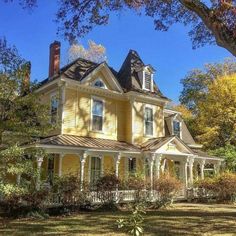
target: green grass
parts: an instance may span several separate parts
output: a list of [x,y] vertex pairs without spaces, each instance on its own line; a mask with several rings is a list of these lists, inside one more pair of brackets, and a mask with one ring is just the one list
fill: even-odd
[[[232,205],[215,205],[197,204],[179,203],[166,210],[152,211],[148,211],[145,217],[145,235],[202,235],[206,236],[211,235],[236,235],[236,206]],[[44,220],[21,219],[17,220],[1,219],[0,228],[0,235],[72,235],[126,235],[115,226],[115,222],[118,218],[127,216],[127,212],[92,212],[88,213],[80,213],[75,215],[63,217],[54,217]]]

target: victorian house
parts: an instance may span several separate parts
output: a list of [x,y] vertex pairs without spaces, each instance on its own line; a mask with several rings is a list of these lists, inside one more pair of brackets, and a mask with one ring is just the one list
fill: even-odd
[[201,146],[195,142],[179,112],[166,108],[170,100],[161,93],[154,79],[155,69],[150,65],[144,63],[136,51],[130,50],[118,72],[112,68],[105,62],[97,64],[80,58],[60,69],[60,43],[55,41],[50,46],[49,78],[41,82],[36,92],[40,94],[42,103],[50,104],[51,122],[59,126],[49,137],[42,138],[34,146],[42,148],[47,152],[51,154],[52,158],[38,157],[37,162],[43,177],[52,180],[54,175],[76,174],[81,180],[94,184],[98,178],[106,173],[113,172],[121,179],[127,178],[130,174],[141,173],[150,178],[151,184],[154,178],[159,178],[160,174],[169,171],[183,182],[186,188],[191,186],[195,178],[203,178],[206,170],[218,171],[221,162],[220,158],[212,157],[201,150]]

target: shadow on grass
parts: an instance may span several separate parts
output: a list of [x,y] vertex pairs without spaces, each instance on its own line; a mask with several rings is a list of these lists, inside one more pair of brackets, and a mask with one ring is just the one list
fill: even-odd
[[[214,207],[212,212],[209,205],[207,209],[200,205],[192,206],[186,204],[183,206],[179,206],[166,210],[152,211],[148,211],[145,217],[145,235],[167,235],[212,235],[216,234],[221,235],[236,235],[236,212],[235,207],[222,206],[219,211]],[[30,219],[14,220],[2,220],[0,224],[0,235],[71,235],[122,235],[122,232],[117,230],[116,221],[118,218],[127,216],[127,212],[95,212],[83,213],[64,217],[52,217],[46,220],[34,220]]]

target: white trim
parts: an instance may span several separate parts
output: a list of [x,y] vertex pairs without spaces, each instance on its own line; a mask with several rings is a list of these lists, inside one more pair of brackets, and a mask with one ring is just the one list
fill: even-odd
[[164,113],[173,114],[180,114],[180,115],[183,113],[176,111],[166,108],[163,109]]
[[60,89],[62,89],[61,93],[62,93],[61,97],[62,101],[61,99],[61,106],[62,104],[61,110],[62,114],[61,115],[61,134],[65,133],[62,131],[64,131],[64,127],[65,111],[65,104],[66,98],[65,100],[66,94],[66,92],[65,85]]
[[[90,131],[93,132],[104,133],[104,128],[105,112],[105,99],[103,98],[91,95],[91,103],[90,118],[91,122],[90,123]],[[93,100],[97,100],[102,102],[103,106],[102,122],[102,130],[93,130],[93,112],[92,114],[93,110]]]

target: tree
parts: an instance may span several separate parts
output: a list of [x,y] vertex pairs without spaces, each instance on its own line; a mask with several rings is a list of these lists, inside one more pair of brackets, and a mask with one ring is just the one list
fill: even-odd
[[21,58],[16,48],[8,45],[6,39],[0,39],[0,192],[9,191],[9,189],[14,190],[14,184],[9,176],[24,175],[25,183],[30,180],[31,187],[33,178],[37,174],[34,170],[33,159],[38,151],[32,148],[30,149],[24,149],[21,145],[30,142],[36,138],[43,136],[52,128],[48,121],[49,120],[48,107],[40,103],[39,98],[33,91],[35,84],[30,82],[29,77],[30,64]]
[[199,102],[198,106],[199,112],[196,118],[197,123],[198,121],[199,134],[197,137],[205,147],[209,149],[213,149],[230,145],[236,145],[236,74],[232,74],[219,77],[212,82],[208,87],[208,93],[206,93],[204,101]]
[[[104,25],[108,24],[110,12],[119,12],[126,9],[130,9],[139,14],[144,13],[148,16],[153,18],[154,20],[155,29],[165,31],[172,25],[175,23],[183,23],[185,26],[190,25],[191,29],[189,33],[194,48],[210,43],[210,44],[215,43],[219,46],[223,47],[236,56],[236,0],[212,0],[208,1],[192,0],[126,0],[122,1],[118,0],[85,0],[81,1],[69,0],[60,0],[58,10],[56,14],[56,21],[60,24],[59,29],[63,34],[65,38],[72,42],[74,42],[77,37],[83,36],[90,31],[97,25]],[[36,5],[37,0],[18,0],[24,7],[27,6],[31,8]],[[14,0],[4,0],[8,2]]]
[[100,44],[96,44],[94,41],[90,40],[88,42],[88,46],[87,50],[82,44],[72,44],[69,49],[68,52],[68,61],[71,62],[78,58],[81,58],[86,59],[92,61],[96,63],[100,63],[107,60],[106,55],[106,51],[105,47]]
[[195,115],[197,114],[199,110],[199,106],[197,105],[201,102],[204,102],[206,98],[206,94],[208,93],[208,85],[212,83],[217,77],[227,74],[231,74],[236,73],[236,62],[235,60],[227,59],[222,63],[206,64],[204,70],[196,69],[193,70],[189,72],[185,78],[181,80],[182,86],[183,84],[183,89],[180,96],[180,102]]

